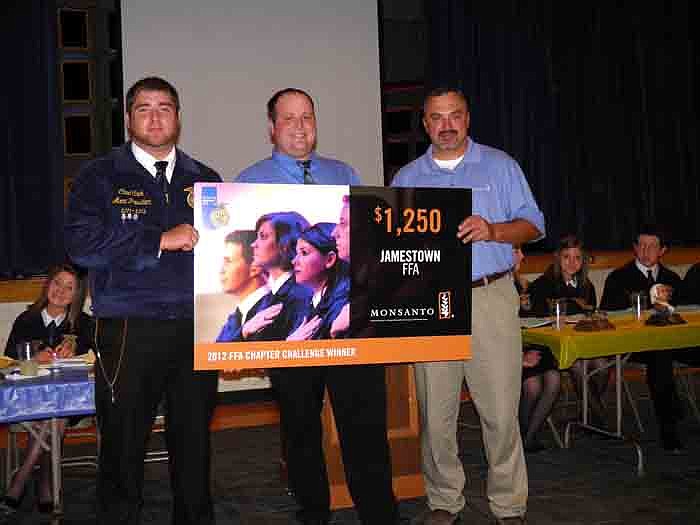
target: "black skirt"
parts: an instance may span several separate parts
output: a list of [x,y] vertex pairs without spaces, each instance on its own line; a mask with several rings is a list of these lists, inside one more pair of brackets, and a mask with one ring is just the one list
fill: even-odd
[[523,367],[522,372],[522,379],[524,380],[536,376],[541,375],[548,371],[558,369],[558,364],[548,347],[537,345],[524,345],[523,352],[530,351],[536,351],[541,354],[541,358],[539,362],[536,366],[528,368]]

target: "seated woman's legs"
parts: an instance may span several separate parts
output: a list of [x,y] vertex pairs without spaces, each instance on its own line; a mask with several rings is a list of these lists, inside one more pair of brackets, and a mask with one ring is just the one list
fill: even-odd
[[[52,501],[51,487],[51,461],[50,452],[43,449],[40,442],[30,432],[28,440],[27,449],[24,461],[13,477],[12,481],[6,492],[5,497],[10,498],[11,502],[19,502],[24,494],[26,484],[33,472],[35,466],[39,466],[38,502],[43,503],[47,503]],[[48,442],[50,438],[49,421],[35,423],[34,428],[39,433],[43,432],[45,437],[43,441]],[[66,422],[62,419],[58,421],[58,432],[62,438]]]
[[[587,372],[589,376],[588,382],[589,396],[589,404],[593,423],[598,426],[607,426],[606,421],[604,396],[607,390],[609,380],[609,361],[605,358],[587,359]],[[578,398],[583,399],[583,360],[577,360],[569,370],[574,378],[574,385],[577,391]]]
[[561,373],[555,369],[545,371],[539,375],[528,377],[523,380],[521,400],[519,412],[521,430],[525,451],[534,451],[542,448],[537,439],[537,435],[551,412],[559,396],[561,384]]

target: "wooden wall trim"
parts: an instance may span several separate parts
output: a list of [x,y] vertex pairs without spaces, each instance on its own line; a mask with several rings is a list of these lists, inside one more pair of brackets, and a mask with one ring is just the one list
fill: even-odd
[[27,302],[33,302],[39,295],[45,278],[41,277],[18,280],[0,280],[0,303]]
[[[33,278],[22,280],[8,280],[0,281],[0,303],[15,302],[31,302],[39,295],[44,278]],[[604,251],[592,251],[592,258],[591,269],[599,269],[616,268],[633,259],[632,249],[628,250]],[[670,249],[662,261],[667,265],[674,265],[693,264],[700,261],[700,247],[679,247]],[[521,269],[522,273],[531,274],[542,273],[552,261],[552,254],[540,254],[536,255],[527,255]]]

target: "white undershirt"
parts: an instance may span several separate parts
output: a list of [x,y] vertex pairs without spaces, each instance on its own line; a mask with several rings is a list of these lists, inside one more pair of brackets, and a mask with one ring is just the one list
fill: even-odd
[[464,157],[464,155],[462,155],[455,159],[443,160],[433,157],[433,161],[442,169],[454,170]]
[[320,302],[326,289],[326,286],[323,286],[317,291],[313,294],[312,299],[312,303],[314,308],[316,308]]
[[265,285],[258,288],[253,292],[247,296],[239,303],[237,307],[241,313],[241,319],[245,321],[248,313],[253,306],[264,296],[271,290]]
[[291,272],[285,272],[276,279],[270,278],[268,280],[268,286],[274,295],[276,294],[282,286],[291,276]]
[[642,272],[646,278],[648,274],[648,271],[651,270],[655,281],[657,281],[659,273],[659,265],[657,264],[652,267],[647,267],[642,264],[638,259],[635,259],[635,263],[637,268]]
[[[133,142],[130,144],[135,158],[155,179],[157,170],[156,171],[155,163],[160,160],[151,155]],[[175,166],[176,156],[176,150],[174,146],[163,160],[168,162],[166,169],[165,176],[169,183],[171,182]]]

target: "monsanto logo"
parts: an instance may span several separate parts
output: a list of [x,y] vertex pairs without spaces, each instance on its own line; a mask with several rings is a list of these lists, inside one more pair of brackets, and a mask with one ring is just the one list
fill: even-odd
[[442,291],[438,293],[438,319],[440,320],[449,319],[453,318],[452,306],[452,302],[451,291]]

